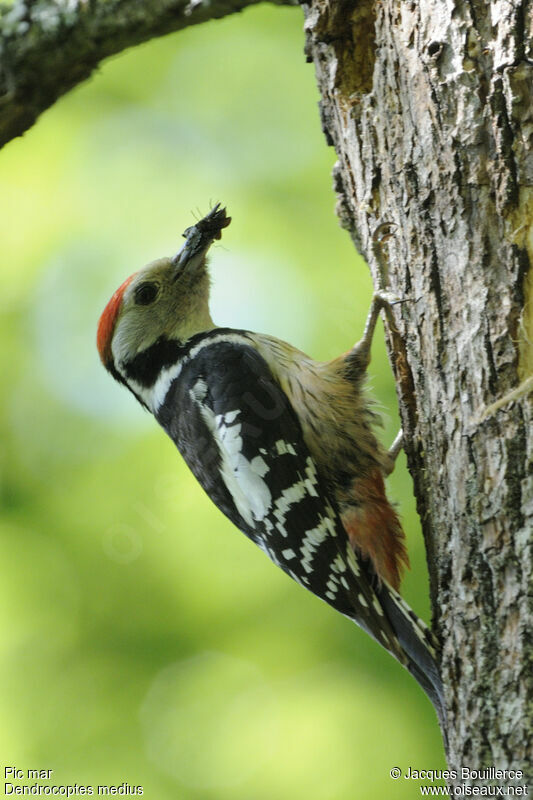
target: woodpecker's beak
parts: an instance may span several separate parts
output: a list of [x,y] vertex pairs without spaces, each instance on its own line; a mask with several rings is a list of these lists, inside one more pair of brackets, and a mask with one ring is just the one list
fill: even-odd
[[206,253],[213,241],[221,238],[221,231],[230,224],[232,218],[227,216],[225,208],[220,208],[220,204],[216,204],[212,210],[202,219],[194,225],[186,229],[183,234],[186,241],[182,248],[172,259],[175,270],[174,281],[183,273],[184,269],[193,270],[202,263]]

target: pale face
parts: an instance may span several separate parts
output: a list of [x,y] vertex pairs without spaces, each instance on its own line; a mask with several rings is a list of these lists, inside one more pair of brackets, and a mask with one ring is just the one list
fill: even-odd
[[212,329],[214,325],[210,316],[208,304],[210,283],[205,261],[205,253],[199,258],[190,260],[182,267],[177,267],[173,259],[161,258],[151,263],[133,275],[124,290],[112,336],[111,353],[116,368],[120,370],[120,362],[128,362],[163,336],[185,341],[196,333]]

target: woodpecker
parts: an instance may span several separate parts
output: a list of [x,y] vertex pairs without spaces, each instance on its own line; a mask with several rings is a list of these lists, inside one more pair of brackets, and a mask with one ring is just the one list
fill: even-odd
[[409,564],[401,523],[385,494],[384,478],[390,473],[399,444],[387,453],[372,431],[378,418],[364,390],[373,332],[381,310],[389,308],[385,292],[375,294],[362,340],[345,354],[329,362],[317,362],[283,340],[245,330],[215,327],[209,308],[210,279],[206,261],[209,248],[232,220],[218,203],[204,218],[184,231],[185,243],[175,256],[157,259],[129,277],[113,295],[98,321],[97,345],[102,363],[115,379],[126,386],[170,436],[204,490],[223,513],[293,579],[359,625],[411,672],[434,704],[441,723],[444,718],[443,692],[437,664],[437,645],[432,633],[398,594],[402,570]]

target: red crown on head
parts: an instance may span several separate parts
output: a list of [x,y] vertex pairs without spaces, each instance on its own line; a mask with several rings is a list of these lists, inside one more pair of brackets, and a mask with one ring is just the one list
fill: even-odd
[[112,362],[111,343],[116,323],[122,302],[124,292],[135,275],[130,275],[114,293],[109,301],[100,317],[97,332],[97,347],[102,362],[106,367]]

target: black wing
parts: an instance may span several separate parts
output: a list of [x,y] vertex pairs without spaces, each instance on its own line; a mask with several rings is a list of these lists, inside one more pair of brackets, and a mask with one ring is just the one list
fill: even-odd
[[266,363],[253,347],[240,343],[208,342],[184,367],[174,382],[156,416],[176,444],[197,479],[217,506],[280,567],[294,579],[360,625],[403,663],[407,661],[373,587],[376,582],[370,567],[360,561],[352,549],[333,502],[327,494],[305,442],[298,419],[286,396],[273,377]]

